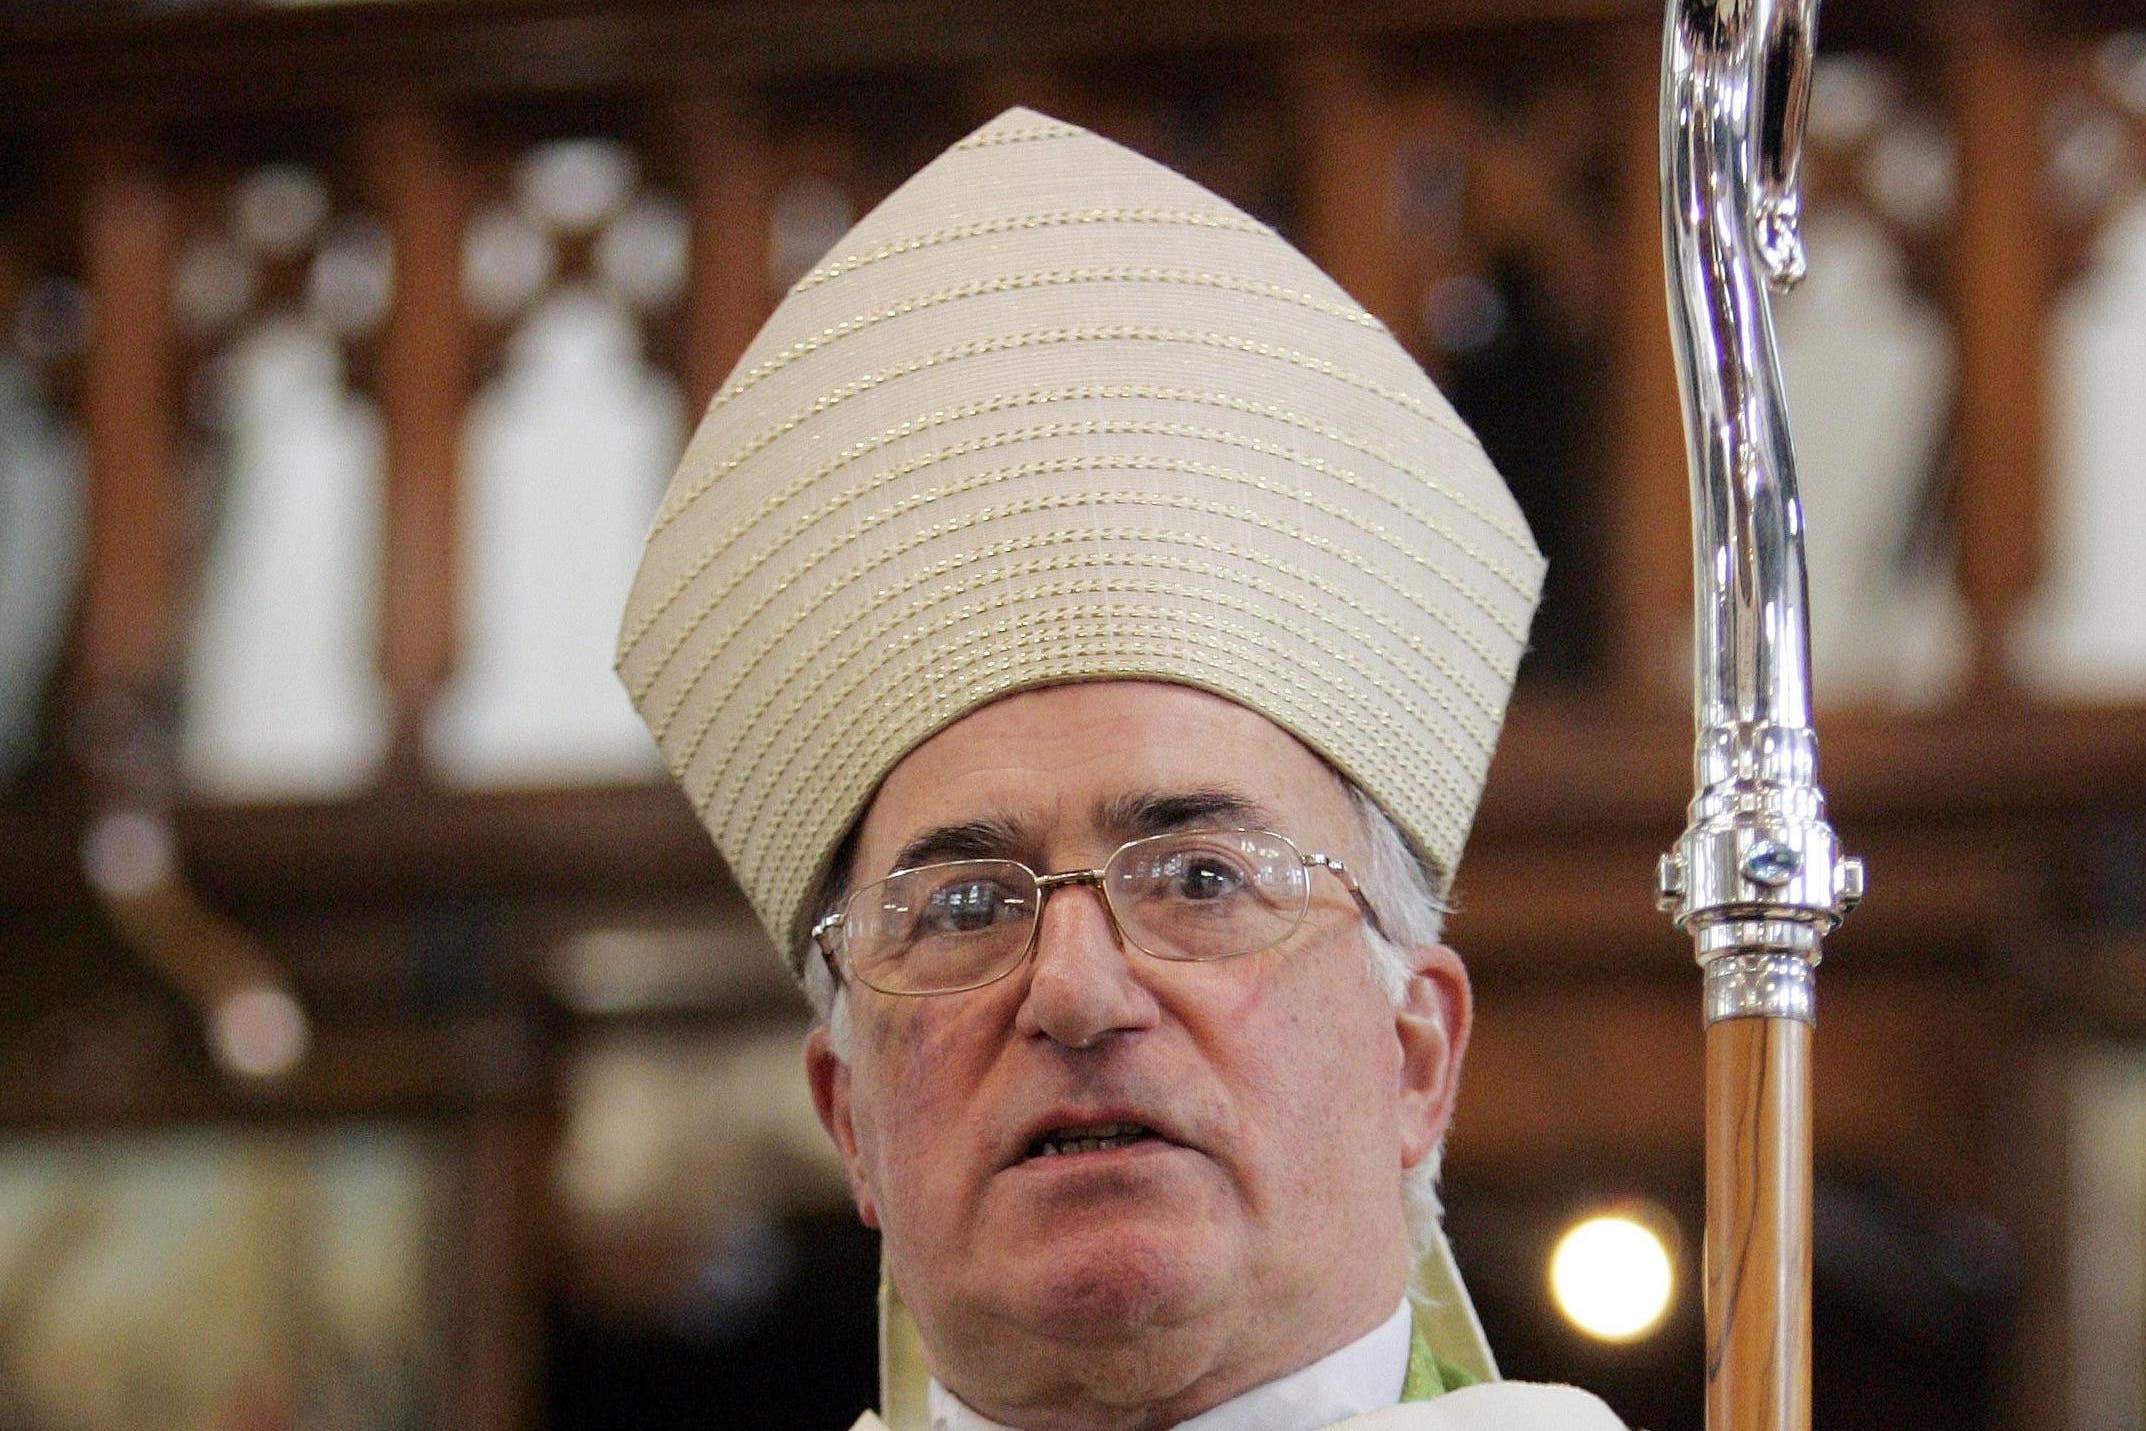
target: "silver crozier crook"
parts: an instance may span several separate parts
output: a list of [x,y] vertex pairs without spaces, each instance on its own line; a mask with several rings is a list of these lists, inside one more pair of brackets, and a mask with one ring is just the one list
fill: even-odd
[[1669,0],[1662,116],[1663,206],[1670,314],[1690,462],[1695,551],[1695,697],[1697,790],[1680,844],[1660,862],[1661,902],[1696,942],[1707,1024],[1706,1423],[1710,1431],[1806,1431],[1810,1424],[1811,1180],[1809,1054],[1821,942],[1863,893],[1861,863],[1841,856],[1816,779],[1801,516],[1766,287],[1786,290],[1803,272],[1796,182],[1815,40],[1816,0]]

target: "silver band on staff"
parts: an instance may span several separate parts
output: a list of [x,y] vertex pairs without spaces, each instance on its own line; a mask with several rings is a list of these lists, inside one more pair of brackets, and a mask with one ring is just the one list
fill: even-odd
[[1706,964],[1704,978],[1705,1020],[1709,1025],[1726,1019],[1756,1017],[1793,1019],[1815,1024],[1816,970],[1814,962],[1798,954],[1783,952],[1744,953],[1721,956]]

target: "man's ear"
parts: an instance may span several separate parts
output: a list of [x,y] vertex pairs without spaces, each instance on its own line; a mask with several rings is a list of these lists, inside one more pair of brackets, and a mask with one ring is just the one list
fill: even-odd
[[878,1228],[877,1205],[862,1175],[851,1104],[851,1069],[835,1050],[828,1028],[823,1024],[810,1029],[804,1044],[806,1070],[816,1114],[842,1157],[860,1219],[869,1227]]
[[1406,950],[1412,971],[1404,998],[1394,1013],[1400,1050],[1400,1110],[1404,1166],[1413,1167],[1429,1154],[1444,1136],[1453,1114],[1461,1069],[1472,1022],[1472,993],[1465,967],[1455,951],[1441,943]]

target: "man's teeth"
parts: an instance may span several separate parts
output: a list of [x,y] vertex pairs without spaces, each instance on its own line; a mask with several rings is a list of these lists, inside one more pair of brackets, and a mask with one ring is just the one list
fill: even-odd
[[1107,1123],[1055,1130],[1038,1140],[1035,1155],[1048,1156],[1097,1151],[1123,1145],[1153,1136],[1149,1128],[1133,1123]]

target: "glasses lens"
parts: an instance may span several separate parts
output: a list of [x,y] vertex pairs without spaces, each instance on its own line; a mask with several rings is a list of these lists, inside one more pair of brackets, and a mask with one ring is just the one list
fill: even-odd
[[846,907],[843,925],[847,958],[853,972],[868,985],[883,992],[905,994],[948,992],[985,984],[1007,972],[1025,953],[1035,921],[1038,893],[1033,875],[1022,865],[1006,861],[969,861],[926,866],[899,873],[857,892]]
[[1105,871],[1106,889],[1123,931],[1137,946],[1158,957],[1185,960],[1212,960],[1257,952],[1281,942],[1297,927],[1308,903],[1309,873],[1292,844],[1278,835],[1249,829],[1174,833],[1136,841],[1122,848]]

